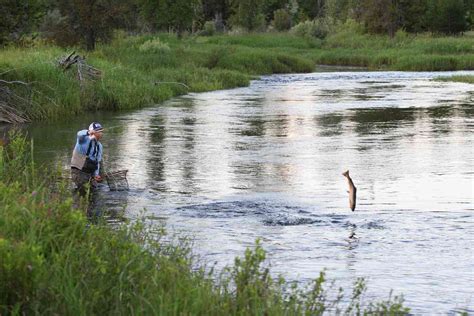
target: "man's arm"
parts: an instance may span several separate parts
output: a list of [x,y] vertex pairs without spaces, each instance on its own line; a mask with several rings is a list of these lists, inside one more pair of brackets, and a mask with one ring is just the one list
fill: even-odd
[[82,130],[77,133],[77,139],[79,144],[82,144],[86,142],[87,138],[88,135],[89,137],[89,134],[88,130]]
[[100,176],[100,169],[102,157],[102,144],[99,143],[98,149],[99,151],[97,156],[97,160],[98,164],[97,163],[97,168],[94,173],[94,177],[97,181],[101,181],[102,178]]
[[97,167],[97,168],[94,172],[94,176],[99,176],[100,168],[100,162],[98,162]]

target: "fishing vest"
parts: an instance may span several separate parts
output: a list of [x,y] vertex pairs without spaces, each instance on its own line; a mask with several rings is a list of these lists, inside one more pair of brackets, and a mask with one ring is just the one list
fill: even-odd
[[[90,141],[86,155],[81,154],[76,148],[74,148],[71,161],[71,167],[76,168],[84,172],[91,174],[97,170],[98,164],[97,158],[98,154],[98,143],[95,139]],[[94,156],[93,156],[95,160],[93,160],[89,157],[92,147],[92,143],[94,143]]]

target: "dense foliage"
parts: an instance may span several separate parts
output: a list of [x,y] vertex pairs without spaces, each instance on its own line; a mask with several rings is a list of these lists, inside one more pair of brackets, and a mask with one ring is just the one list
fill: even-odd
[[5,0],[0,2],[2,17],[0,21],[0,45],[13,41],[18,43],[23,37],[40,36],[64,46],[80,43],[89,50],[94,50],[97,41],[106,42],[110,40],[113,29],[122,29],[132,33],[171,31],[176,33],[180,36],[187,32],[201,32],[207,22],[213,22],[215,29],[219,32],[230,30],[234,32],[247,31],[287,30],[292,26],[313,21],[329,21],[336,26],[343,24],[349,20],[355,20],[367,33],[386,34],[393,37],[399,29],[411,33],[428,32],[455,35],[472,29],[474,22],[474,1],[470,0],[288,0],[87,0],[49,0],[19,1]]

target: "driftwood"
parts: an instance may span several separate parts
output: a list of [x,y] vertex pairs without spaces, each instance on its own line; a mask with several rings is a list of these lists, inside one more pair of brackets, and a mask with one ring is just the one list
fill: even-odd
[[63,69],[64,72],[72,68],[73,65],[76,65],[77,71],[77,77],[82,88],[86,82],[91,81],[95,81],[101,78],[102,72],[98,69],[91,66],[87,64],[84,57],[77,54],[74,51],[68,55],[58,59],[58,66]]

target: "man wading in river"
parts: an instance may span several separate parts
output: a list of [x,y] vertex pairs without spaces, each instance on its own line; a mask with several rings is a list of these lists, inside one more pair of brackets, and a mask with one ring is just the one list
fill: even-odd
[[102,144],[99,142],[103,135],[103,128],[100,123],[94,122],[90,124],[90,125],[88,130],[82,130],[77,133],[77,141],[72,155],[71,164],[71,171],[72,179],[76,186],[76,191],[82,195],[85,194],[85,184],[90,183],[94,188],[98,182],[103,181],[99,174],[100,168],[100,163],[102,159]]

